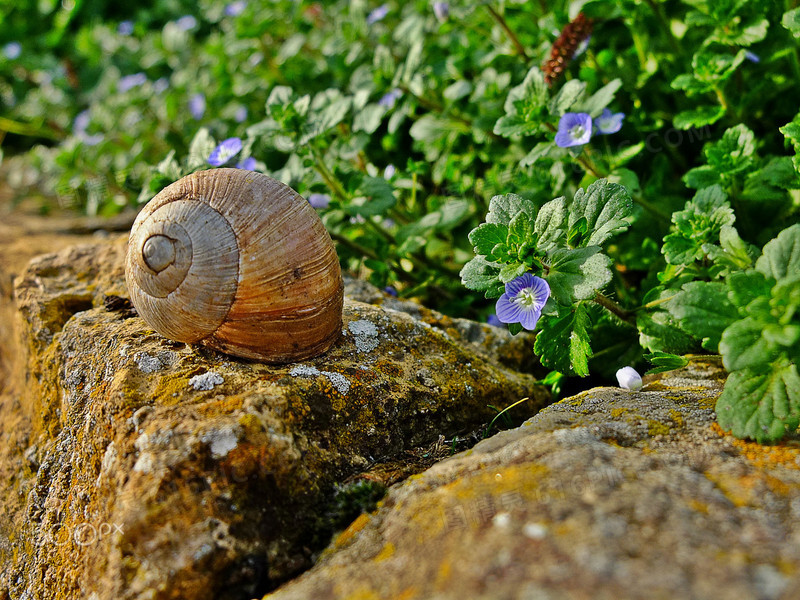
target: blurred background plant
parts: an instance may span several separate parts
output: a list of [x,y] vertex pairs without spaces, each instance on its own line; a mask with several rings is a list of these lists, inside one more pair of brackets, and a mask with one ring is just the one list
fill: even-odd
[[[557,196],[570,197],[600,178],[623,186],[632,201],[626,224],[603,249],[613,265],[603,291],[623,312],[586,312],[592,345],[586,369],[560,364],[564,374],[596,373],[611,378],[621,364],[641,364],[643,351],[690,352],[702,343],[683,330],[662,303],[689,281],[715,281],[751,263],[760,248],[790,223],[797,222],[800,72],[800,11],[792,1],[720,0],[578,0],[550,3],[515,0],[474,2],[247,0],[118,4],[100,0],[0,1],[0,127],[4,177],[20,198],[37,197],[42,211],[60,207],[103,216],[138,207],[167,184],[196,169],[231,166],[262,171],[294,187],[316,207],[336,242],[343,267],[452,315],[492,319],[495,303],[462,286],[458,273],[475,254],[467,234],[484,220],[493,196],[516,193],[537,210]],[[736,221],[738,242],[720,231]]]

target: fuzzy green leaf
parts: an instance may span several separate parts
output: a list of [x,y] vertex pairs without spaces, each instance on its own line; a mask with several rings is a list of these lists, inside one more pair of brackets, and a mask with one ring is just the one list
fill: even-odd
[[611,280],[610,259],[600,252],[600,246],[591,246],[584,248],[572,249],[556,248],[550,255],[550,266],[547,280],[550,286],[552,296],[560,305],[569,305],[575,301],[590,298]]
[[654,365],[654,368],[648,370],[645,374],[655,374],[674,370],[685,367],[689,362],[688,358],[673,354],[662,352],[654,352],[643,355],[648,362]]
[[722,333],[726,328],[739,319],[739,313],[736,307],[729,301],[727,288],[724,284],[717,282],[702,282],[698,281],[684,284],[681,290],[667,305],[668,310],[678,320],[683,331],[702,341],[702,347],[716,353]]
[[534,351],[541,359],[543,365],[563,373],[575,374],[583,377],[589,375],[588,360],[592,354],[590,343],[589,329],[592,324],[585,303],[579,303],[565,315],[557,318],[550,318],[540,321],[541,325],[534,344]]
[[489,256],[491,261],[493,255],[492,250],[498,245],[505,246],[508,235],[508,228],[504,225],[493,223],[483,223],[469,233],[469,239],[473,246],[476,254]]
[[534,232],[538,236],[537,249],[541,252],[545,252],[553,246],[559,244],[565,233],[565,223],[567,215],[566,198],[560,197],[545,203],[539,210],[535,221]]
[[486,217],[486,222],[489,223],[501,224],[506,226],[510,225],[512,219],[520,212],[525,212],[533,221],[536,217],[536,205],[531,201],[515,194],[507,194],[495,196],[490,200],[489,211]]
[[776,238],[770,241],[764,246],[762,255],[756,262],[755,269],[768,276],[778,280],[788,275],[793,275],[800,272],[800,224],[796,224],[781,231]]
[[791,10],[783,14],[781,22],[781,25],[790,31],[795,38],[800,38],[800,7]]
[[500,270],[500,265],[488,262],[483,256],[477,256],[465,264],[460,273],[462,284],[468,288],[473,290],[486,292],[486,298],[499,297],[503,292],[504,286],[498,282],[498,277]]
[[610,183],[604,179],[600,179],[591,184],[585,190],[581,188],[577,191],[569,208],[568,226],[571,228],[579,219],[585,218],[588,226],[588,236],[583,236],[580,246],[599,246],[610,237],[627,229],[629,225],[628,219],[632,209],[632,201],[626,189],[618,184]]
[[713,124],[725,115],[725,109],[719,106],[704,106],[698,108],[680,112],[674,117],[673,122],[674,126],[678,129],[687,130],[693,127],[701,127]]
[[748,437],[761,443],[778,441],[788,433],[794,433],[800,424],[800,378],[796,365],[784,360],[764,370],[748,369],[731,373],[727,380],[722,394],[716,403],[716,414],[720,426],[741,438]]

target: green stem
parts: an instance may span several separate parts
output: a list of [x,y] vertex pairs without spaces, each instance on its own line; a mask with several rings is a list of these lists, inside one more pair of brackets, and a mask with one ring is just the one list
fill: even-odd
[[516,35],[510,27],[504,17],[497,12],[491,5],[485,3],[485,6],[492,16],[506,33],[514,46],[517,54],[518,54],[528,61],[528,57],[524,47],[521,43]]
[[324,161],[324,157],[320,153],[313,145],[309,145],[309,148],[315,160],[315,165],[316,169],[328,186],[331,191],[340,201],[345,201],[349,198],[344,188],[332,172],[327,166]]
[[609,298],[605,296],[600,292],[596,292],[595,296],[592,299],[594,302],[605,308],[624,322],[632,326],[635,326],[635,321],[632,314],[628,311],[624,309],[618,304]]
[[671,47],[674,54],[680,56],[683,54],[682,49],[677,39],[674,35],[669,25],[657,4],[652,0],[645,0],[646,4],[649,6],[659,22],[662,28],[666,33]]
[[489,424],[484,432],[484,438],[488,437],[488,433],[490,432],[492,427],[497,419],[506,412],[529,399],[529,397],[525,397],[514,403],[510,405],[498,413],[492,420]]
[[58,141],[59,137],[51,131],[39,128],[29,124],[16,121],[4,117],[0,117],[0,132],[11,133],[24,136],[45,138]]
[[675,295],[649,302],[634,309],[630,312],[634,313],[656,307],[673,299],[676,296]]

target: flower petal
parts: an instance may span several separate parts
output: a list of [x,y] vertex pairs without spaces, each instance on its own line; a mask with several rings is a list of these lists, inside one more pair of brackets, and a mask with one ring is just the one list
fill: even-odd
[[535,307],[531,307],[530,309],[521,311],[519,322],[526,330],[534,330],[541,315],[541,308]]
[[505,284],[505,292],[512,298],[516,296],[524,289],[534,285],[536,277],[529,273],[524,273],[524,274]]
[[496,306],[495,311],[500,322],[505,323],[516,323],[520,321],[521,306],[511,301],[508,294],[503,294],[498,300]]

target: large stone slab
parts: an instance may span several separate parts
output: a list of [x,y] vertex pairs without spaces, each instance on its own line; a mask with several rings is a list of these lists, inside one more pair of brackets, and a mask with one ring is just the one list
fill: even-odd
[[713,407],[726,375],[715,359],[698,359],[687,368],[650,381],[640,393],[614,388],[596,388],[548,407],[517,429],[503,432],[393,488],[375,512],[361,516],[335,540],[312,570],[266,597],[271,600],[394,599],[458,600],[499,599],[661,599],[690,598],[788,600],[796,597],[800,588],[800,442],[796,438],[778,446],[762,446],[729,438],[715,423]]
[[417,315],[347,299],[342,336],[331,351],[316,359],[282,367],[268,366],[169,341],[149,330],[126,304],[123,271],[124,239],[71,249],[36,259],[17,281],[16,299],[23,322],[28,369],[23,393],[2,399],[2,413],[15,428],[1,427],[0,470],[9,477],[0,484],[0,503],[4,508],[0,592],[13,598],[240,599],[259,595],[309,565],[315,550],[324,545],[332,525],[325,520],[338,485],[376,465],[438,440],[473,431],[495,413],[488,405],[503,406],[527,396],[531,412],[547,403],[547,395],[531,375],[513,371],[496,360],[519,361],[520,350],[507,351],[508,334],[498,329],[454,320],[420,309]]

